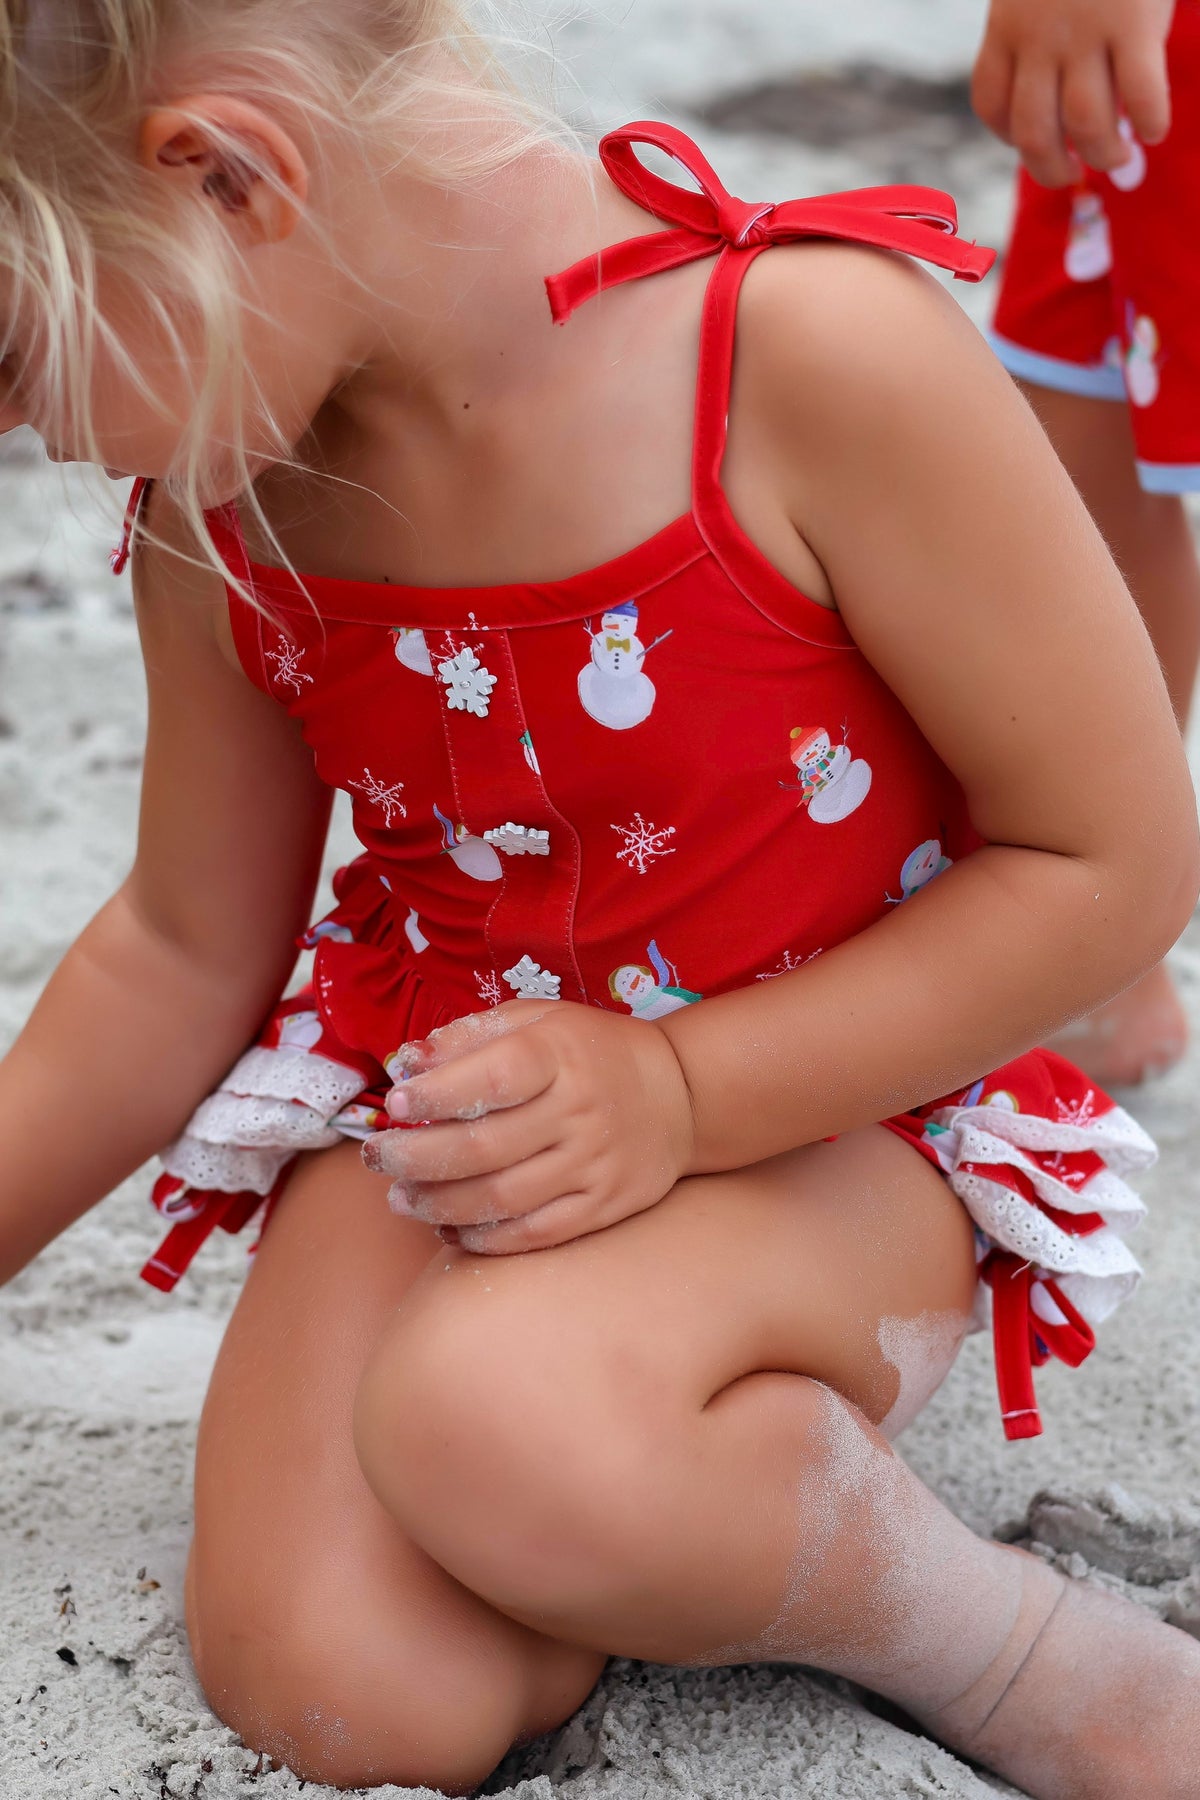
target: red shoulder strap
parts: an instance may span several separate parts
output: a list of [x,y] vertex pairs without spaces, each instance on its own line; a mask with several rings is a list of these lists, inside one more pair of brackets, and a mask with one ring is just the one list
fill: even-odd
[[[231,502],[205,514],[206,523],[213,541],[227,566],[248,591],[252,586],[252,570],[236,504]],[[138,477],[134,482],[126,510],[121,538],[110,554],[110,564],[115,575],[122,575],[129,562],[137,534],[137,528],[153,485],[153,478]]]
[[[152,478],[138,477],[134,481],[125,512],[122,533],[119,541],[110,554],[110,565],[115,576],[123,574],[130,560],[139,522],[153,484]],[[239,565],[238,577],[249,588],[250,564],[236,506],[231,503],[206,516],[215,541],[219,538],[232,549]]]
[[[977,282],[991,269],[996,252],[957,238],[957,212],[952,197],[938,190],[909,185],[868,188],[776,204],[747,202],[730,195],[693,140],[671,126],[640,121],[608,135],[600,142],[600,161],[621,192],[671,227],[594,254],[546,282],[554,321],[562,324],[583,303],[605,289],[727,251],[746,253],[811,237],[841,239],[900,251],[950,270],[958,278]],[[687,189],[646,169],[635,154],[637,144],[665,151],[693,179],[699,191]]]
[[[719,490],[725,445],[739,290],[754,259],[769,247],[810,238],[830,238],[900,251],[950,270],[957,278],[979,282],[995,262],[995,251],[957,238],[957,210],[951,196],[934,189],[909,185],[870,188],[777,204],[745,202],[729,194],[695,142],[673,127],[640,121],[606,136],[600,143],[600,159],[613,182],[626,195],[670,227],[596,253],[546,282],[553,319],[562,324],[587,300],[615,286],[713,256],[718,258],[705,298],[700,343],[693,464],[693,505],[702,516]],[[640,144],[665,152],[691,177],[696,189],[683,187],[645,168],[635,152]]]
[[139,477],[134,481],[125,513],[121,538],[110,554],[110,565],[114,574],[119,576],[124,573],[130,559],[138,521],[152,485],[151,479]]

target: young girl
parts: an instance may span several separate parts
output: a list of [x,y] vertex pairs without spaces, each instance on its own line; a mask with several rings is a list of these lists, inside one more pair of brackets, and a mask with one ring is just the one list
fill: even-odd
[[[1155,644],[1180,725],[1188,721],[1200,650],[1200,569],[1183,495],[1200,490],[1200,255],[1195,244],[1200,215],[1200,0],[1024,0],[993,0],[975,79],[976,101],[984,120],[1019,146],[1028,167],[1020,179],[1015,227],[995,316],[994,346],[1031,401],[1128,580]],[[1186,1045],[1186,1018],[1166,967],[1160,966],[1090,1018],[1072,1025],[1060,1045],[1101,1082],[1134,1082],[1171,1066]]]
[[[1195,806],[1167,695],[1137,612],[1038,427],[954,304],[890,245],[977,277],[989,256],[955,240],[950,202],[918,188],[772,206],[733,200],[686,138],[645,125],[606,140],[603,172],[528,122],[434,0],[94,0],[28,9],[3,0],[2,222],[6,424],[34,423],[53,454],[137,473],[135,585],[151,699],[142,829],[132,874],[70,952],[0,1072],[0,1275],[9,1275],[165,1142],[158,1203],[173,1225],[148,1274],[169,1287],[214,1223],[235,1228],[268,1199],[272,1217],[218,1362],[201,1428],[187,1614],[199,1680],[223,1720],[309,1780],[472,1789],[515,1742],[566,1719],[612,1653],[688,1664],[791,1659],[859,1680],[1036,1796],[1183,1798],[1200,1756],[1200,1644],[966,1530],[888,1448],[946,1374],[979,1303],[993,1307],[1007,1431],[1036,1432],[1033,1360],[1079,1361],[1137,1269],[1121,1238],[1139,1207],[1124,1179],[1152,1154],[1136,1124],[1065,1062],[1030,1047],[1142,975],[1181,931],[1198,889]],[[338,879],[336,912],[316,928],[313,988],[278,1003],[311,901],[334,786],[351,795],[364,855]],[[637,148],[657,143],[693,176],[650,175]]]

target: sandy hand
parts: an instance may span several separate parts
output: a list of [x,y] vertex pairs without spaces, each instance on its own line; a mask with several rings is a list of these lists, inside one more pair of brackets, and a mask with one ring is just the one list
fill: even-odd
[[986,34],[975,68],[972,95],[976,111],[992,131],[1017,148],[1034,178],[1047,186],[1065,186],[1079,178],[1079,161],[1096,170],[1111,171],[1126,163],[1132,151],[1119,126],[1124,116],[1137,139],[1146,144],[1162,142],[1170,127],[1170,100],[1165,47],[1175,0],[992,0]]
[[389,1096],[388,1111],[397,1124],[422,1126],[379,1133],[365,1142],[363,1156],[368,1167],[394,1178],[389,1198],[394,1210],[454,1234],[467,1251],[497,1254],[547,1247],[605,1227],[658,1202],[687,1168],[692,1143],[691,1110],[687,1086],[669,1041],[656,1025],[565,1002],[512,1001],[490,1012],[467,1017],[400,1051],[402,1079]]

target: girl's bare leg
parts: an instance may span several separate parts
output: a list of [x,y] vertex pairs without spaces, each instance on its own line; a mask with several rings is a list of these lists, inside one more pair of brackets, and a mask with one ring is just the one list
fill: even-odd
[[369,1490],[355,1459],[351,1426],[353,1395],[371,1348],[438,1245],[426,1228],[391,1217],[380,1181],[363,1170],[354,1145],[310,1157],[294,1175],[257,1257],[222,1348],[203,1416],[197,1460],[195,1541],[188,1585],[188,1621],[196,1667],[211,1705],[249,1743],[311,1780],[355,1787],[390,1782],[466,1793],[483,1779],[517,1739],[542,1732],[571,1714],[592,1687],[605,1659],[594,1652],[555,1644],[467,1592],[409,1540]]
[[[1129,414],[1125,405],[1020,384],[1105,538],[1135,598],[1157,652],[1181,729],[1188,723],[1200,654],[1200,569],[1189,519],[1181,497],[1145,493],[1138,484]],[[1186,1049],[1188,1023],[1166,966],[1160,966],[1134,987],[1061,1037],[1054,1045],[1103,1085],[1134,1084],[1175,1064]],[[1137,746],[1115,747],[1115,765],[1137,758]]]
[[[796,1659],[854,1677],[896,1699],[954,1745],[977,1752],[1048,1800],[1182,1800],[1179,1771],[1200,1767],[1200,1645],[1123,1607],[1096,1606],[1034,1560],[974,1537],[909,1472],[872,1423],[916,1409],[952,1361],[975,1287],[971,1228],[941,1177],[908,1147],[877,1127],[737,1173],[689,1180],[652,1211],[553,1251],[496,1260],[445,1252],[413,1287],[367,1368],[355,1412],[361,1465],[384,1506],[439,1564],[507,1614],[565,1641],[666,1662]],[[1099,1733],[1106,1757],[1098,1770],[1089,1746]]]

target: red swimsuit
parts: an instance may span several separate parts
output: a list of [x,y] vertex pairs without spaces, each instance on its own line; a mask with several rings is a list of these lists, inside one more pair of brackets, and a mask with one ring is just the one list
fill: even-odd
[[[248,677],[300,721],[322,778],[350,795],[363,855],[336,879],[337,909],[308,936],[316,953],[311,991],[282,1001],[263,1035],[167,1152],[154,1200],[174,1227],[145,1276],[169,1289],[215,1224],[236,1230],[281,1188],[293,1155],[375,1129],[394,1051],[446,1021],[518,995],[555,996],[652,1020],[713,994],[773,979],[861,931],[978,846],[961,789],[831,611],[798,593],[739,529],[720,486],[739,287],[753,260],[772,244],[823,235],[903,249],[977,280],[991,255],[956,238],[953,203],[931,190],[893,187],[766,208],[731,199],[690,141],[665,127],[640,125],[605,139],[601,154],[616,183],[672,228],[606,252],[547,284],[558,320],[601,288],[715,254],[702,321],[691,511],[616,561],[565,580],[487,588],[427,588],[291,575],[248,562],[232,508],[210,521],[219,551],[264,609],[229,595],[236,644]],[[1142,1207],[1120,1177],[1154,1156],[1140,1128],[1061,1059],[1037,1051],[965,1092],[888,1123],[946,1171],[979,1227],[981,1269],[994,1295],[1004,1427],[1014,1437],[1038,1431],[1030,1367],[1051,1352],[1076,1363],[1092,1348],[1091,1326],[1133,1286],[1138,1269],[1121,1238]],[[699,194],[647,173],[632,152],[638,140],[665,148],[697,178]]]

